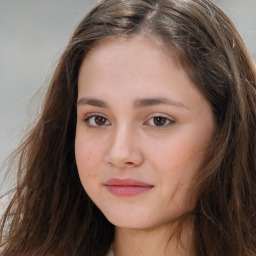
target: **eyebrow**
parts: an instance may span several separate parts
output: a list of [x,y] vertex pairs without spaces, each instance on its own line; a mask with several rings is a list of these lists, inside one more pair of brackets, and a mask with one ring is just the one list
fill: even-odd
[[107,103],[101,100],[93,98],[88,98],[84,97],[82,98],[77,101],[77,105],[89,105],[101,108],[107,108],[110,106]]
[[[157,98],[148,98],[136,99],[133,104],[135,108],[141,108],[151,106],[160,105],[164,104],[165,105],[169,105],[177,107],[180,107],[188,109],[189,108],[182,103],[177,101],[166,98],[160,97],[161,98],[155,97]],[[89,105],[101,108],[107,108],[111,107],[105,102],[99,99],[83,97],[84,98],[80,98],[77,102],[77,105]]]
[[169,105],[173,106],[180,107],[188,109],[189,108],[182,103],[174,100],[173,100],[166,98],[147,98],[143,99],[139,99],[135,100],[134,105],[134,106],[138,108],[150,106],[159,105],[165,104],[163,105]]

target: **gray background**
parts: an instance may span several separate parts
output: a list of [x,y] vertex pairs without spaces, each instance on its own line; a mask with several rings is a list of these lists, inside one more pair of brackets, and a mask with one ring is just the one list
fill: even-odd
[[[0,0],[0,165],[2,165],[3,161],[18,144],[24,133],[30,121],[34,117],[38,104],[41,100],[59,56],[62,52],[73,30],[80,20],[97,1],[93,0],[4,0]],[[231,17],[245,41],[252,55],[256,60],[256,0],[214,0]],[[14,181],[14,175],[9,175],[0,191],[6,191]],[[0,182],[3,178],[4,168],[0,168]],[[40,88],[42,88],[36,96],[32,97]]]

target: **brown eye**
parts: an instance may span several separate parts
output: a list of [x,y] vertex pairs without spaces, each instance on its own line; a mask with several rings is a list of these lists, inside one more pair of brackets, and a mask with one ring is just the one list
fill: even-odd
[[98,127],[110,125],[110,123],[107,118],[103,117],[105,116],[96,115],[92,115],[94,116],[89,116],[89,117],[85,119],[85,124],[86,122],[87,126],[92,127]]
[[168,128],[170,126],[172,126],[175,122],[175,121],[169,118],[159,115],[155,115],[145,122],[145,124],[156,128],[157,126],[159,129]]
[[96,116],[95,119],[95,124],[99,126],[101,126],[105,124],[107,120],[105,120],[107,119],[101,116]]
[[162,126],[166,124],[167,118],[159,116],[153,118],[154,125],[158,126]]

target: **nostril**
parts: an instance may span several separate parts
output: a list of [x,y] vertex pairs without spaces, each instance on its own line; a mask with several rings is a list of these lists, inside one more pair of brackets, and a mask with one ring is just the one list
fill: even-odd
[[131,165],[135,164],[132,162],[126,162],[125,164],[130,166]]
[[119,148],[113,148],[108,152],[107,152],[104,159],[107,163],[115,166],[119,168],[132,168],[138,166],[142,164],[144,160],[144,158],[142,154],[143,153],[136,149],[133,149],[129,151],[128,150],[124,151],[116,150]]

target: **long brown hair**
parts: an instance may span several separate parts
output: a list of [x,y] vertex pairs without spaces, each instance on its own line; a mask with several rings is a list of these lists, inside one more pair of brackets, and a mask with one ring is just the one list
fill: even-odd
[[196,207],[192,213],[195,217],[194,242],[197,256],[249,256],[256,255],[256,74],[255,65],[236,29],[227,16],[209,0],[103,0],[79,24],[57,66],[44,101],[40,117],[13,156],[18,159],[18,181],[15,193],[2,219],[1,226],[1,237],[2,255],[42,255],[105,256],[114,238],[114,227],[106,219],[86,194],[79,180],[74,155],[74,144],[76,117],[77,81],[80,66],[83,59],[92,48],[110,38],[130,36],[140,34],[162,43],[176,55],[179,62],[188,73],[192,81],[211,104],[219,128],[213,140],[210,155],[205,167],[198,175],[195,186],[199,194],[199,199]]

